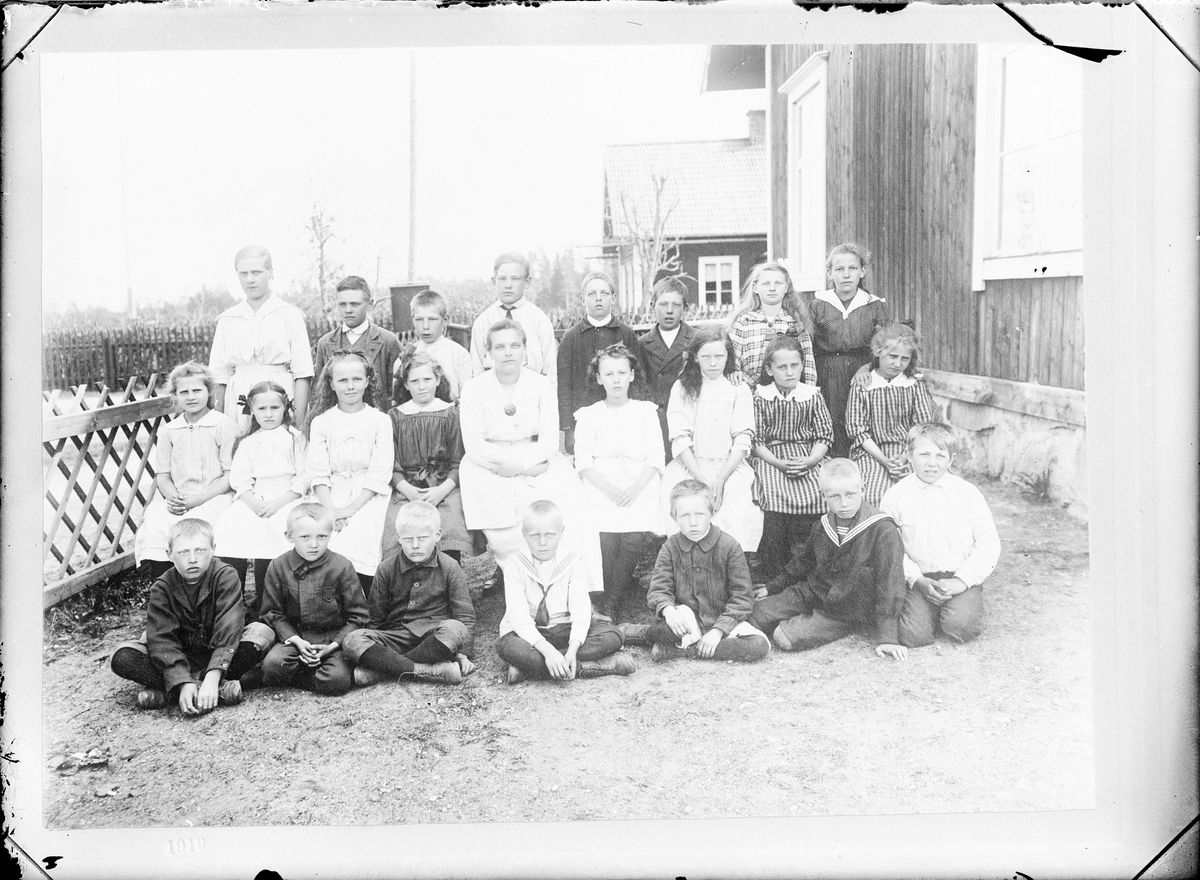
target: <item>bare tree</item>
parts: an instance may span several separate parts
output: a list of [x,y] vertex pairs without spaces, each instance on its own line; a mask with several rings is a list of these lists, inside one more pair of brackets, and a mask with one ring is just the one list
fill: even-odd
[[629,201],[623,191],[620,196],[619,204],[625,226],[626,241],[632,245],[634,262],[639,272],[642,289],[641,311],[648,309],[653,286],[659,274],[680,275],[683,266],[679,251],[679,238],[668,234],[666,230],[669,219],[679,202],[678,198],[668,199],[665,194],[667,175],[656,173],[652,174],[653,204],[643,205]]
[[336,241],[337,237],[334,229],[335,217],[321,202],[314,202],[309,217],[305,224],[305,231],[315,251],[313,268],[316,275],[317,293],[321,310],[325,315],[332,311],[331,291],[336,276],[342,273],[342,265],[332,259],[332,246]]

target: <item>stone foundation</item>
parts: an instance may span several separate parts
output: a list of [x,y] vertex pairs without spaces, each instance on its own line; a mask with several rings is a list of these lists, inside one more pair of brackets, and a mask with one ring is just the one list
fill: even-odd
[[1086,520],[1088,511],[1086,428],[984,404],[973,403],[940,395],[934,390],[934,398],[941,408],[945,419],[955,430],[962,446],[956,462],[956,470],[964,476],[984,476],[1013,483],[1038,496],[1059,504],[1074,515]]

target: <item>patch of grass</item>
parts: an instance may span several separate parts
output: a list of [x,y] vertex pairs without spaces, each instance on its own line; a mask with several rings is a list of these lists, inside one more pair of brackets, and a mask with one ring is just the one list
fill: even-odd
[[112,631],[129,623],[131,612],[140,613],[144,608],[152,579],[138,568],[131,568],[81,592],[44,611],[44,642],[48,660],[57,659],[56,648],[77,651],[90,649],[90,645],[108,639]]

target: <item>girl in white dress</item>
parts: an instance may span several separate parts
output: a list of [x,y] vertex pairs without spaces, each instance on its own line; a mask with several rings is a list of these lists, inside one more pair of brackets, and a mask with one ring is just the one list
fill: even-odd
[[750,389],[745,385],[732,385],[728,377],[737,368],[732,343],[725,329],[710,327],[698,331],[689,346],[685,365],[671,392],[667,413],[668,427],[674,457],[664,473],[661,504],[668,534],[679,530],[669,515],[671,490],[682,480],[694,478],[708,485],[714,493],[714,524],[737,540],[744,551],[756,551],[762,533],[763,515],[753,498],[754,473],[746,459],[754,440],[754,411]]
[[308,490],[305,477],[307,446],[303,436],[292,422],[292,403],[283,387],[274,381],[265,381],[254,385],[242,401],[242,410],[252,416],[250,433],[237,444],[229,480],[236,498],[215,526],[215,542],[222,558],[237,570],[244,587],[248,561],[254,559],[255,602],[248,608],[256,620],[267,568],[271,560],[287,552],[292,546],[286,536],[288,514]]
[[659,484],[665,460],[656,405],[651,401],[630,399],[630,391],[636,380],[636,358],[624,344],[615,344],[600,351],[589,365],[588,378],[604,387],[605,399],[575,411],[575,465],[583,481],[585,501],[599,529],[603,568],[603,593],[592,593],[593,606],[617,620],[622,614],[621,604],[635,588],[633,573],[644,552],[647,533],[663,534]]
[[167,536],[170,528],[183,517],[199,518],[214,524],[232,501],[229,477],[236,438],[236,427],[233,421],[209,407],[215,385],[212,374],[201,364],[190,361],[176,367],[169,375],[168,386],[181,415],[162,425],[156,437],[155,467],[158,496],[147,506],[135,536],[135,561],[148,563],[149,573],[156,577],[170,567]]
[[380,559],[380,545],[390,493],[394,451],[390,418],[374,407],[372,389],[373,369],[360,352],[336,352],[329,358],[318,380],[308,423],[308,480],[316,499],[333,513],[335,533],[328,548],[350,559],[367,593]]
[[603,584],[598,534],[585,506],[579,481],[567,460],[559,452],[559,430],[555,381],[523,367],[525,352],[525,331],[517,322],[505,319],[494,324],[485,335],[485,346],[494,367],[466,382],[459,396],[460,419],[465,455],[460,465],[461,492],[467,528],[482,530],[498,563],[525,545],[519,524],[525,508],[537,499],[554,501],[564,513],[564,544],[583,556],[592,584]]

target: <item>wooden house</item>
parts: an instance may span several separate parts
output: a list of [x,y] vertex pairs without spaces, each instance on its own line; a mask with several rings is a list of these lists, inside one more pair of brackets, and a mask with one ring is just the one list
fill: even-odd
[[[1081,60],[1035,45],[897,44],[767,45],[760,54],[767,97],[770,221],[767,255],[788,265],[798,288],[807,295],[826,288],[825,256],[838,242],[855,241],[873,253],[865,286],[888,301],[895,318],[912,320],[923,338],[925,375],[949,422],[963,431],[963,470],[1016,480],[1081,510],[1086,510],[1082,217]],[[722,54],[727,46],[710,51],[709,87],[721,86]],[[744,47],[739,47],[738,72],[746,80]]]
[[[766,257],[768,216],[768,174],[764,110],[749,112],[747,138],[683,142],[615,145],[606,148],[604,167],[604,252],[617,275],[619,306],[628,313],[640,310],[644,295],[659,277],[680,275],[689,290],[690,302],[704,309],[720,309],[733,306],[752,267]],[[648,270],[644,255],[656,238],[671,244],[679,262],[671,269]]]

